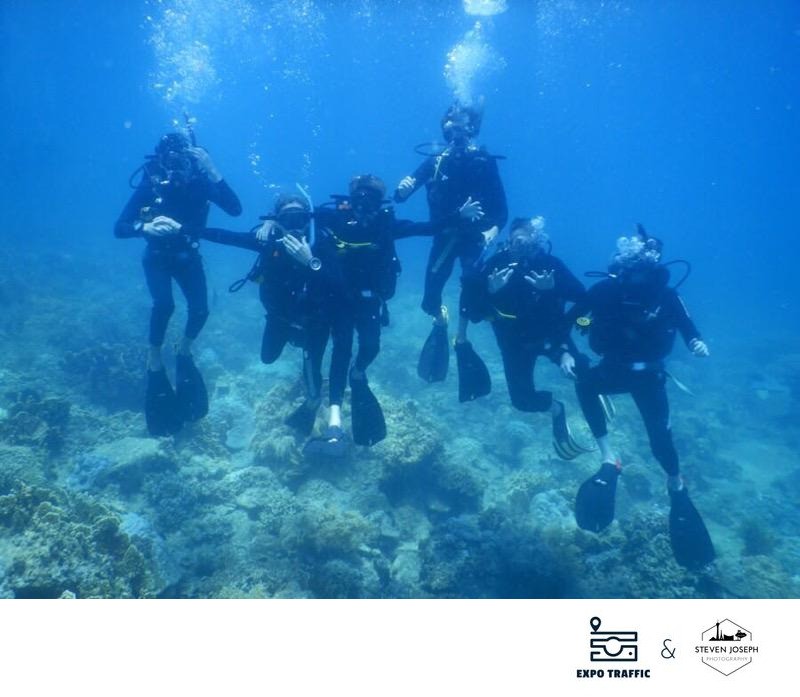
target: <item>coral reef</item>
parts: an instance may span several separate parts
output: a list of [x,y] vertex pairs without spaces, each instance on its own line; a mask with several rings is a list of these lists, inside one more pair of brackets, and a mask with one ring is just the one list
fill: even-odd
[[29,484],[40,485],[45,483],[46,475],[46,463],[39,451],[28,447],[0,445],[0,494],[6,494],[19,481],[24,481]]
[[[695,503],[706,519],[718,553],[717,563],[702,573],[690,573],[676,564],[670,547],[664,476],[650,454],[647,436],[632,400],[619,397],[612,436],[626,466],[618,488],[616,521],[599,535],[576,529],[573,497],[580,483],[598,468],[596,453],[565,463],[553,457],[547,418],[514,411],[502,386],[504,378],[491,333],[475,327],[474,343],[492,373],[494,392],[465,406],[457,403],[453,376],[441,385],[419,385],[412,364],[421,340],[414,298],[399,298],[392,303],[395,322],[369,378],[387,416],[388,438],[373,448],[354,447],[340,463],[312,462],[302,457],[303,438],[283,422],[304,397],[291,347],[276,365],[259,365],[260,306],[252,297],[247,305],[258,323],[224,296],[198,346],[198,361],[211,393],[211,413],[171,438],[149,439],[141,412],[143,355],[128,335],[146,320],[147,304],[132,284],[120,290],[133,300],[117,315],[119,302],[104,292],[105,277],[76,279],[66,260],[54,258],[51,272],[36,276],[42,293],[18,296],[0,328],[0,345],[7,359],[0,373],[5,387],[0,416],[0,597],[671,597],[798,597],[800,593],[800,478],[795,455],[800,436],[794,420],[800,388],[790,351],[778,357],[763,348],[754,355],[771,357],[755,374],[751,358],[735,356],[707,373],[688,363],[679,366],[702,396],[674,395],[675,439]],[[542,365],[542,382],[568,404],[570,423],[581,443],[589,439],[569,386],[550,368]],[[762,410],[770,419],[741,421],[741,405]],[[74,326],[58,325],[67,308],[75,308]],[[15,293],[12,272],[0,292]],[[348,399],[342,416],[349,425]],[[322,406],[318,426],[328,414]]]
[[75,459],[73,470],[68,479],[69,483],[76,488],[85,490],[114,485],[119,489],[121,495],[126,496],[138,492],[149,475],[163,472],[174,468],[175,464],[167,452],[167,447],[164,441],[143,438],[127,437],[119,440],[100,445],[92,451],[78,455]]
[[377,530],[357,511],[343,511],[331,506],[316,506],[307,508],[285,521],[279,532],[282,545],[287,549],[317,557],[355,557],[363,550],[372,546],[377,538]]
[[23,390],[15,392],[7,393],[6,397],[9,401],[6,417],[0,421],[0,439],[14,445],[30,445],[54,453],[62,448],[70,412],[70,402],[60,398],[43,396],[34,390]]
[[739,529],[739,533],[743,541],[743,556],[757,556],[761,555],[768,556],[773,552],[778,542],[777,538],[770,528],[761,520],[756,518],[747,518],[741,522]]
[[3,537],[7,563],[0,585],[0,595],[19,598],[57,598],[68,592],[78,597],[150,597],[158,591],[158,581],[151,564],[140,550],[120,528],[120,519],[102,505],[81,496],[70,496],[52,489],[28,486],[20,483],[7,494],[0,496],[0,531]]
[[140,409],[143,402],[145,367],[145,353],[142,347],[125,344],[100,343],[75,351],[67,351],[61,360],[62,369],[68,374],[78,377],[85,390],[86,394],[91,401],[112,411]]
[[481,447],[476,441],[462,439],[459,447],[453,447],[448,454],[437,437],[430,423],[418,418],[414,421],[395,420],[391,425],[393,433],[385,447],[379,486],[382,491],[395,506],[405,502],[412,502],[436,515],[447,517],[461,512],[478,510],[485,486],[478,471],[469,465],[481,457]]
[[250,446],[254,452],[256,462],[271,468],[283,483],[296,484],[310,473],[311,463],[303,457],[300,447],[303,437],[290,429],[284,422],[296,405],[297,398],[302,395],[296,381],[279,383],[273,386],[257,406],[255,412],[256,427]]
[[489,510],[478,516],[460,516],[451,518],[437,527],[421,547],[422,566],[421,579],[423,590],[438,597],[490,597],[505,598],[570,597],[574,592],[574,570],[568,557],[547,544],[535,527],[509,517],[497,510]]

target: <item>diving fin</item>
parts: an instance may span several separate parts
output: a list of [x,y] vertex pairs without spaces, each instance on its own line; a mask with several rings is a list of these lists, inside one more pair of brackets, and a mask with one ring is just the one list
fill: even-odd
[[145,399],[145,416],[148,430],[151,436],[163,436],[175,434],[182,428],[183,420],[175,393],[163,367],[158,371],[147,370],[147,381]]
[[354,380],[352,370],[350,375],[351,397],[351,418],[354,444],[372,446],[385,438],[387,433],[384,415],[379,402],[368,386],[366,376]]
[[441,324],[435,322],[420,354],[417,368],[417,372],[420,378],[429,383],[444,381],[447,375],[449,362],[449,351],[447,323]]
[[709,534],[700,514],[689,498],[688,491],[685,486],[680,491],[669,491],[671,502],[669,518],[670,541],[676,561],[683,567],[693,570],[698,570],[712,562],[715,557],[715,551]]
[[571,460],[580,455],[586,453],[593,451],[580,445],[574,439],[571,433],[566,417],[565,407],[562,402],[554,400],[553,404],[558,407],[552,417],[553,445],[557,455],[562,459],[567,460]]
[[191,355],[177,354],[176,359],[176,396],[183,418],[188,421],[197,421],[207,415],[209,408],[208,393],[202,375],[195,365]]
[[321,437],[313,438],[308,441],[304,447],[303,452],[306,457],[330,459],[339,459],[344,458],[347,454],[349,445],[346,435],[340,426],[329,426]]
[[458,378],[458,388],[459,402],[467,402],[489,394],[491,390],[491,379],[487,367],[480,357],[474,350],[471,343],[467,342],[456,342],[454,346],[457,360]]
[[285,424],[305,436],[311,435],[315,422],[319,405],[319,400],[310,406],[308,401],[303,401],[285,420]]
[[615,496],[617,481],[621,467],[616,463],[604,462],[598,472],[584,482],[580,487],[576,496],[575,515],[578,526],[582,529],[594,532],[599,532],[609,526],[614,518]]

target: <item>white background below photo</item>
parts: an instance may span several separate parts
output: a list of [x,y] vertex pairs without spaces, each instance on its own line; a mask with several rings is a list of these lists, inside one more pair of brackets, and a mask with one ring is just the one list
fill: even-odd
[[[3,630],[0,636],[3,695],[193,695],[313,695],[318,694],[379,696],[494,695],[505,697],[541,695],[724,695],[728,697],[793,693],[796,625],[800,614],[800,601],[713,600],[709,601],[626,600],[515,601],[88,601],[72,602],[34,601],[2,603]],[[728,676],[704,664],[696,650],[705,631],[726,620],[747,629],[748,636],[738,638],[737,654],[747,645],[752,662]],[[636,633],[636,662],[590,661],[592,631]],[[604,670],[603,677],[577,677],[582,670]],[[734,642],[724,642],[729,653]]]

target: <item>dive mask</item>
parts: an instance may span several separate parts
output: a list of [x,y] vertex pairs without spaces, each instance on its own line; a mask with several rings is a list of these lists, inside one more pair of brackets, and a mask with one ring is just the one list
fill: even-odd
[[192,157],[185,151],[174,151],[170,150],[162,154],[160,158],[160,165],[164,174],[164,180],[161,184],[175,184],[179,185],[187,183],[193,176],[194,171]]
[[285,232],[302,232],[309,225],[311,218],[311,214],[303,208],[297,207],[290,207],[281,211],[276,215],[275,220],[276,224],[282,228]]
[[363,188],[359,188],[352,193],[350,197],[350,203],[354,211],[360,215],[367,215],[376,213],[379,209],[383,198],[380,192],[374,189]]
[[549,241],[548,235],[544,232],[545,220],[541,215],[528,219],[522,219],[518,218],[513,221],[510,232],[510,245],[512,252],[522,256],[534,257],[546,249]]

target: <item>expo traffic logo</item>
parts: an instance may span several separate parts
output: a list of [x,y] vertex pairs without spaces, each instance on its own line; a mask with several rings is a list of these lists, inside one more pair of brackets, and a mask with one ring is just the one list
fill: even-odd
[[695,653],[699,654],[703,663],[724,675],[728,676],[744,667],[752,662],[754,654],[758,653],[759,647],[753,643],[752,633],[727,618],[716,623],[701,633],[701,644],[695,647]]
[[[589,643],[590,651],[589,655],[591,663],[599,663],[625,664],[638,662],[638,631],[600,631],[601,621],[600,617],[593,617],[590,621],[591,630]],[[577,678],[625,678],[650,678],[650,669],[631,668],[626,666],[621,668],[614,668],[609,666],[599,667],[588,669],[578,669],[576,674]]]

